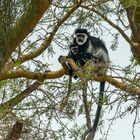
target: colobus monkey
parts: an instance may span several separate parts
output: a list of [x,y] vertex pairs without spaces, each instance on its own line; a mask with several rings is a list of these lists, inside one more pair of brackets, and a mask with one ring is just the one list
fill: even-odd
[[[79,28],[77,29],[76,29],[74,34],[75,34],[73,41],[73,42],[70,46],[70,51],[68,55],[68,57],[72,58],[72,59],[82,67],[88,60],[93,60],[95,64],[96,63],[100,63],[108,65],[110,60],[109,57],[107,49],[104,43],[98,38],[91,36],[86,29],[83,29]],[[86,140],[93,140],[95,135],[96,130],[98,125],[101,109],[102,108],[103,94],[105,86],[105,81],[101,81],[103,82],[100,82],[100,86],[99,101],[93,126],[91,130],[87,135],[87,136]],[[97,70],[97,75],[102,75],[106,74],[106,69],[104,68],[100,65]]]
[[[73,59],[74,58],[77,62],[79,57],[80,59],[84,59],[83,58],[90,60],[89,59],[95,58],[93,59],[98,59],[98,61],[99,61],[106,64],[110,62],[109,57],[108,52],[104,43],[98,38],[91,36],[90,35],[86,29],[83,29],[79,28],[75,30],[73,42],[70,46],[70,51],[68,55],[69,57]],[[85,64],[81,64],[82,67]],[[85,62],[86,64],[86,61]]]
[[90,53],[86,52],[85,52],[79,48],[81,47],[76,43],[72,43],[74,44],[70,44],[69,49],[70,47],[70,53],[69,51],[68,57],[73,59],[76,63],[77,65],[81,67],[84,66],[84,65],[87,61],[92,59],[92,55]]

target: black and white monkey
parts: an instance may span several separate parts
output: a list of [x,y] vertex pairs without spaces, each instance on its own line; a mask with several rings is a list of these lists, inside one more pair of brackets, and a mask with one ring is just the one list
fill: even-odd
[[[77,62],[80,62],[82,63],[80,65],[82,66],[87,62],[88,59],[89,60],[93,58],[96,60],[96,59],[101,62],[106,64],[110,61],[107,49],[103,41],[98,38],[91,36],[86,29],[83,29],[79,28],[75,30],[74,36],[75,36],[72,43],[71,43],[69,47],[70,47],[70,51],[68,55],[69,57],[73,59]],[[78,60],[81,59],[84,60],[85,59],[84,63]]]
[[[75,30],[74,37],[72,44],[68,47],[70,47],[70,51],[68,55],[69,58],[71,58],[82,67],[88,60],[93,60],[95,64],[96,63],[102,63],[106,65],[108,65],[110,60],[109,57],[108,51],[103,41],[98,38],[91,36],[87,30],[79,28]],[[100,82],[99,104],[98,105],[94,122],[92,129],[87,133],[85,140],[93,140],[95,135],[95,134],[98,124],[100,116],[100,114],[102,106],[103,98],[103,94],[105,86],[105,81],[101,81],[103,82]],[[101,65],[98,69],[99,73],[97,71],[97,75],[102,75],[106,74],[106,70],[103,69]]]

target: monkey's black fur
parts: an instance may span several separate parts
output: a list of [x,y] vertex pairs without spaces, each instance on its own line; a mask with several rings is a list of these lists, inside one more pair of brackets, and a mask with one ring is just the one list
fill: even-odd
[[[84,66],[84,65],[87,61],[92,59],[94,57],[89,53],[84,52],[86,51],[80,50],[82,49],[78,46],[79,45],[75,43],[70,45],[70,50],[71,50],[68,55],[69,58],[73,59],[76,63],[78,65],[81,67]],[[74,53],[74,49],[72,52],[72,47],[73,49],[76,45],[77,49],[77,51],[76,49]]]
[[96,112],[95,119],[91,130],[92,132],[93,138],[94,140],[94,138],[98,124],[101,112],[103,101],[104,94],[103,94],[105,86],[105,82],[103,81],[104,82],[100,82],[100,91],[99,95],[98,104]]

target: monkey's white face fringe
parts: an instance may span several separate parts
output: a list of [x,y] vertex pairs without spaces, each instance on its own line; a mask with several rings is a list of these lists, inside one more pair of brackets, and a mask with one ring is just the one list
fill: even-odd
[[82,45],[86,43],[88,38],[88,35],[84,33],[76,33],[76,42],[79,43],[77,44],[81,46]]
[[78,52],[78,46],[74,46],[76,47],[73,47],[70,49],[73,54],[77,54]]

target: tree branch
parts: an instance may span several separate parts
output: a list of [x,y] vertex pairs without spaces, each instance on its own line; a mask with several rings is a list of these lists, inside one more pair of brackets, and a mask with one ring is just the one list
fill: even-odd
[[122,5],[126,11],[128,20],[129,20],[129,23],[132,31],[131,40],[131,42],[134,44],[131,44],[131,48],[133,55],[139,63],[140,65],[140,54],[139,56],[140,52],[140,36],[139,32],[140,28],[140,8],[139,3],[138,1],[120,0],[120,1]]
[[10,71],[5,73],[1,73],[0,77],[0,81],[3,80],[9,79],[22,78],[22,77],[24,78],[36,80],[41,80],[45,78],[46,79],[53,79],[62,77],[65,73],[65,70],[63,69],[61,69],[57,71],[44,72],[44,73],[37,72],[25,71],[24,70]]
[[35,82],[26,89],[19,94],[13,98],[9,100],[8,101],[1,104],[0,105],[0,110],[1,114],[0,112],[0,118],[1,118],[11,109],[19,103],[28,96],[29,96],[29,94],[35,90],[41,85],[44,80],[40,80],[42,81],[37,81]]
[[138,95],[140,95],[140,88],[138,87],[133,87],[132,84],[126,84],[122,82],[117,81],[116,79],[112,78],[112,76],[109,76],[108,75],[104,76],[96,77],[96,76],[91,79],[99,82],[102,81],[106,80],[104,81],[106,81],[117,88],[118,88],[127,93],[128,93],[133,96]]
[[[104,81],[106,81],[117,88],[121,89],[121,90],[126,92],[127,93],[128,93],[133,96],[136,95],[140,95],[140,89],[139,87],[135,87],[131,85],[133,84],[126,84],[122,82],[118,81],[114,78],[113,77],[108,75],[100,76],[96,76],[94,71],[96,71],[96,64],[95,67],[92,63],[92,67],[90,63],[89,64],[87,63],[84,67],[76,72],[76,75],[81,78],[85,79],[86,77],[89,80],[94,80],[99,82]],[[74,61],[72,61],[67,62],[73,67],[75,67],[75,65],[76,64],[70,63]]]
[[82,85],[83,95],[82,93],[84,107],[86,116],[86,120],[87,128],[90,129],[91,129],[91,124],[90,111],[87,97],[87,84],[88,86],[87,80],[82,80]]
[[133,45],[130,39],[120,27],[114,23],[109,19],[98,11],[94,9],[96,8],[92,7],[82,6],[84,9],[89,10],[94,12],[102,18],[111,26],[119,32],[120,32],[120,33],[129,44]]
[[[65,69],[61,69],[57,71],[53,71],[42,73],[38,72],[36,73],[28,71],[21,71],[23,70],[15,71],[11,71],[6,73],[2,73],[0,76],[0,80],[12,79],[24,77],[24,78],[37,80],[48,79],[58,78],[62,77],[65,73]],[[133,84],[126,84],[117,80],[111,76],[107,75],[101,76],[95,76],[94,72],[93,74],[92,72],[92,77],[91,75],[89,76],[85,76],[85,74],[82,74],[86,72],[84,67],[84,71],[83,69],[80,69],[79,71],[76,66],[76,70],[78,70],[76,73],[77,76],[81,78],[88,78],[88,80],[94,80],[99,82],[104,81],[106,81],[117,88],[118,88],[130,94],[131,95],[140,95],[140,89],[139,87],[135,87],[131,85]],[[89,69],[89,67],[87,67],[87,71],[95,71],[95,67],[94,65],[92,70],[91,65]],[[69,61],[67,62],[71,65],[73,65],[73,61]],[[73,67],[75,68],[75,63]]]
[[27,36],[28,34],[32,32],[33,28],[34,29],[38,22],[41,18],[45,12],[49,7],[51,3],[51,0],[32,0],[30,5],[28,9],[15,24],[15,25],[12,29],[9,35],[6,45],[6,53],[3,59],[2,66],[3,67],[8,60],[8,59],[12,53],[19,45]]
[[[61,69],[57,71],[53,71],[42,73],[38,72],[36,73],[28,71],[21,71],[23,70],[15,71],[11,71],[6,73],[2,73],[0,76],[0,80],[13,79],[17,78],[21,78],[21,77],[29,79],[40,80],[45,78],[46,79],[51,79],[58,78],[62,77],[65,73],[65,70],[63,69]],[[90,76],[92,75],[88,76],[91,79],[89,80],[94,80],[99,82],[104,81],[106,81],[117,88],[118,88],[126,92],[131,94],[132,95],[140,95],[140,88],[136,87],[132,87],[132,84],[126,84],[117,80],[111,76],[107,75],[103,76]],[[80,69],[76,74],[81,78],[82,78],[82,73]],[[85,78],[84,76],[83,78]]]
[[[94,80],[99,82],[104,81],[106,81],[115,87],[127,93],[128,93],[133,96],[138,95],[140,95],[140,88],[138,87],[136,87],[131,84],[126,84],[123,82],[121,82],[117,80],[114,78],[113,77],[113,76],[106,75],[102,76],[97,76],[92,74],[92,75],[91,77],[91,73],[87,78],[89,79],[87,80]],[[85,75],[85,73],[88,73],[86,72],[88,71],[85,72],[85,70],[84,68],[84,71],[81,70],[76,73],[78,77],[83,78],[87,77]],[[92,68],[90,68],[91,71],[95,71],[95,66]],[[88,70],[89,70],[88,68],[87,66],[87,70]]]
[[26,54],[22,56],[19,58],[21,60],[17,60],[23,63],[24,62],[32,59],[38,56],[44,52],[48,47],[52,41],[55,34],[58,30],[61,25],[70,17],[75,10],[79,7],[82,2],[82,0],[79,1],[74,3],[73,7],[69,9],[65,15],[60,19],[59,19],[57,23],[54,27],[52,32],[51,32],[49,36],[41,45],[36,51],[29,53],[31,54]]
[[20,137],[21,132],[23,127],[23,123],[22,123],[18,121],[13,125],[13,127],[11,131],[4,140],[18,140]]

